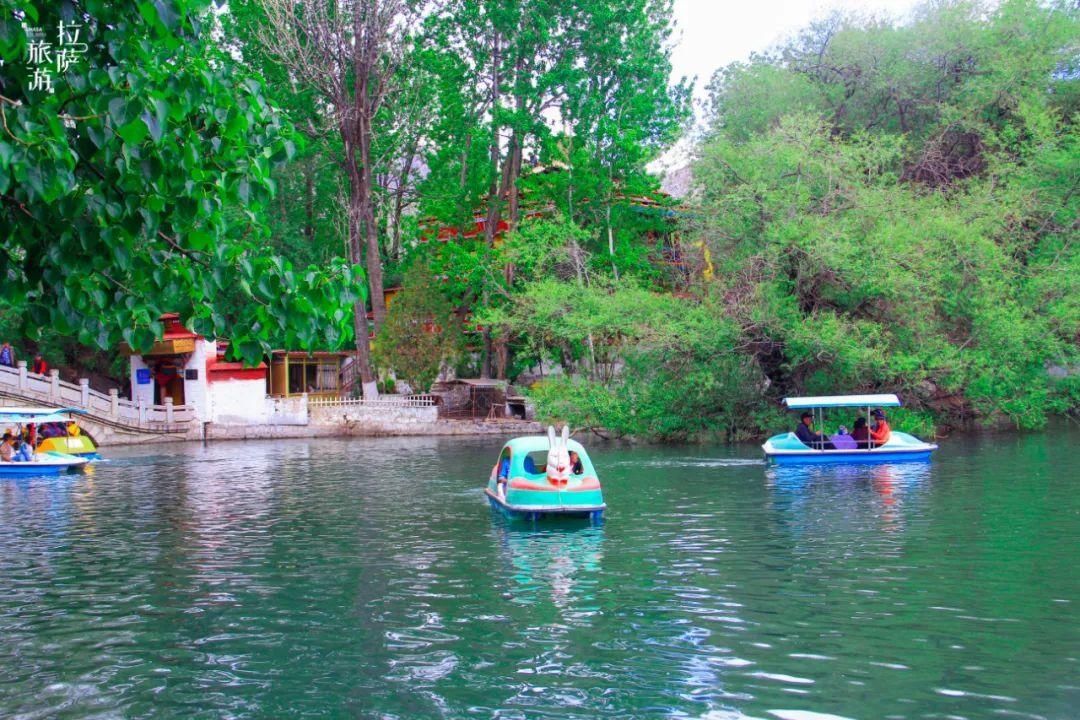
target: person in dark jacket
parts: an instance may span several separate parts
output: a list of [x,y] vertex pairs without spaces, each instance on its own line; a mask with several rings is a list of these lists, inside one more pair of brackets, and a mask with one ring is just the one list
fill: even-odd
[[830,441],[823,435],[813,430],[813,414],[809,412],[804,412],[800,417],[800,423],[795,432],[799,440],[809,447],[822,450],[831,450],[836,449]]
[[870,435],[866,417],[859,417],[855,419],[851,436],[855,441],[858,449],[869,449],[870,445]]

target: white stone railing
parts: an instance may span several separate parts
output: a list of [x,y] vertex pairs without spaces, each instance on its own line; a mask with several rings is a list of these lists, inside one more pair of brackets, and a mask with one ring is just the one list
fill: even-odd
[[59,380],[59,370],[52,369],[47,376],[29,372],[25,361],[18,361],[16,369],[0,365],[0,390],[29,402],[40,402],[53,406],[77,408],[83,410],[91,417],[130,428],[151,431],[186,431],[195,419],[193,407],[187,406],[173,406],[171,398],[166,398],[164,405],[151,405],[119,398],[117,389],[113,389],[104,394],[90,388],[88,379],[82,378],[75,384]]
[[308,395],[307,403],[311,407],[348,407],[352,406],[365,407],[432,407],[436,405],[436,398],[432,395],[381,395],[375,398],[358,398],[331,396]]

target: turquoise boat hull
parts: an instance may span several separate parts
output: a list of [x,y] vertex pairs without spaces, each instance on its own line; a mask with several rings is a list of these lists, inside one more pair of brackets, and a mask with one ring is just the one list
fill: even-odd
[[797,438],[793,432],[773,436],[762,447],[769,462],[778,465],[824,464],[832,463],[865,464],[909,462],[926,462],[930,460],[932,452],[938,448],[936,444],[926,443],[906,433],[893,431],[888,442],[878,447],[871,449],[839,450],[818,450],[808,447]]
[[571,505],[547,505],[535,502],[519,505],[509,503],[489,490],[484,490],[492,507],[511,517],[532,520],[537,520],[547,517],[579,518],[593,520],[601,520],[606,506],[602,501],[598,504],[592,505],[575,504]]

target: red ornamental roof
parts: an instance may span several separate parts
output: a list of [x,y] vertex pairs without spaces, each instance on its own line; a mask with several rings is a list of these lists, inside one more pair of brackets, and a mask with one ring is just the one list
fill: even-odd
[[[486,216],[474,216],[474,221],[472,225],[463,229],[455,227],[442,225],[437,227],[434,239],[429,232],[422,234],[422,241],[433,239],[441,241],[446,241],[453,238],[462,237],[468,239],[484,235],[487,222]],[[500,238],[511,228],[507,220],[500,220],[497,225],[495,235]],[[535,210],[523,213],[523,218],[538,218],[548,214],[543,210]]]
[[198,339],[202,337],[184,327],[181,322],[177,313],[165,313],[160,316],[160,320],[164,323],[164,327],[163,340],[188,339]]

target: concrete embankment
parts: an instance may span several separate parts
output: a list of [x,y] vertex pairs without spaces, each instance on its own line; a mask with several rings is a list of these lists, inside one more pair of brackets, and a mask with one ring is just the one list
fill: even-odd
[[337,422],[310,423],[306,425],[225,425],[217,423],[204,424],[205,435],[201,438],[209,441],[222,440],[305,438],[321,437],[449,436],[501,435],[508,436],[544,433],[541,423],[516,420],[456,420],[438,419],[428,422],[381,422],[377,420],[351,417],[341,419]]
[[306,424],[272,424],[268,425],[205,423],[202,427],[203,433],[199,439],[214,440],[361,436],[378,437],[382,436],[517,435],[544,432],[541,424],[532,421],[467,419],[463,420],[439,419],[436,407],[399,407],[351,405],[347,406],[309,406]]

